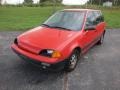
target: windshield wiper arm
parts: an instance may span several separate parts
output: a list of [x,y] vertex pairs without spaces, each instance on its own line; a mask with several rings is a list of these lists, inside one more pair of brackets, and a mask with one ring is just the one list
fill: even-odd
[[51,28],[57,28],[64,29],[69,31],[73,31],[70,29],[58,26],[55,26]]
[[44,26],[50,27],[52,26],[45,24],[41,24]]
[[58,26],[51,26],[47,24],[43,24],[41,25],[46,26],[52,28],[58,28],[68,30],[69,31],[73,31],[70,29]]

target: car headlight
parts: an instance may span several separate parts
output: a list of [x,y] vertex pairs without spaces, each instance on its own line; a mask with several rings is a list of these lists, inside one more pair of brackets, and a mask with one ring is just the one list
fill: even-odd
[[15,39],[14,42],[17,46],[18,45],[18,41],[16,37]]
[[42,50],[40,53],[40,55],[53,58],[57,58],[61,57],[61,53],[59,51],[53,50]]

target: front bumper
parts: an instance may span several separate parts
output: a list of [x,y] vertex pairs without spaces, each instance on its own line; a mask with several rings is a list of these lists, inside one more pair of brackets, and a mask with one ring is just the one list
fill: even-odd
[[11,47],[16,54],[24,60],[38,66],[45,69],[56,69],[54,70],[63,69],[64,68],[66,61],[60,61],[56,59],[49,58],[49,59],[46,57],[41,56],[39,55],[35,55],[26,51],[23,50],[18,47],[17,45],[13,44]]

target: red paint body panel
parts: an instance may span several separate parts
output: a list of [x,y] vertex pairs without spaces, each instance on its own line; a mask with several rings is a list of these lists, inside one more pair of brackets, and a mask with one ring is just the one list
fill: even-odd
[[[32,47],[39,50],[40,49],[44,49],[42,48],[47,49],[56,49],[58,48],[60,44],[64,42],[76,34],[78,32],[73,31],[69,31],[54,29],[43,27],[37,27],[37,30],[34,30],[34,29],[31,31],[29,31],[23,34],[18,37],[19,41],[19,45],[20,43],[22,47],[22,44],[30,45],[32,45],[27,47],[33,48]],[[37,54],[37,51],[36,52]]]
[[[73,50],[77,47],[81,48],[83,54],[85,52],[99,40],[101,35],[102,35],[105,29],[105,22],[103,22],[99,24],[96,26],[96,30],[86,31],[84,29],[86,18],[86,14],[85,16],[84,22],[82,30],[78,31],[74,31],[60,30],[53,28],[42,27],[40,26],[33,29],[24,33],[17,37],[18,41],[18,45],[14,44],[13,43],[11,47],[15,50],[15,51],[24,55],[30,58],[40,62],[46,62],[44,63],[54,64],[63,61],[69,57]],[[44,49],[50,49],[59,51],[61,53],[61,57],[59,58],[52,58],[39,55],[40,51]],[[86,11],[89,11],[89,9],[86,9]],[[71,8],[70,10],[72,10]],[[78,11],[77,9],[76,11]]]

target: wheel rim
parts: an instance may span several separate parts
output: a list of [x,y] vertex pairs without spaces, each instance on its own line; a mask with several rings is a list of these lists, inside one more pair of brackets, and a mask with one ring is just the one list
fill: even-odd
[[76,66],[77,60],[77,55],[75,54],[73,54],[70,59],[70,68],[74,68]]

